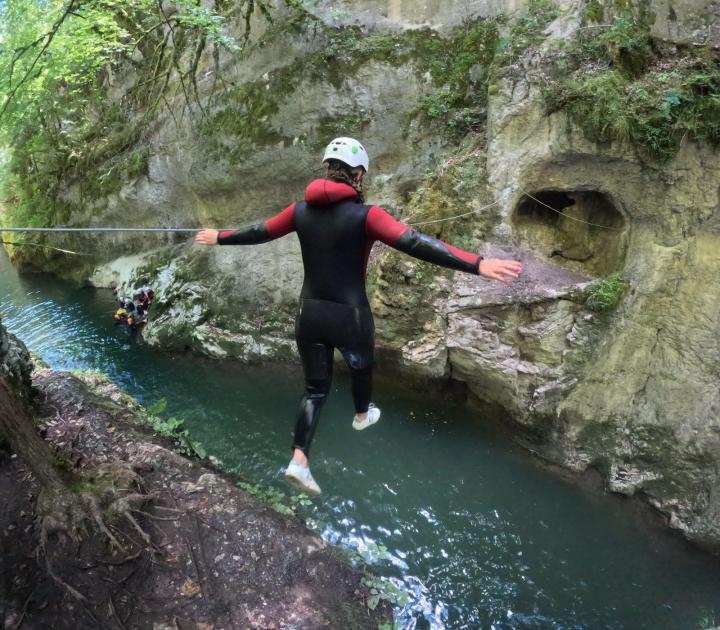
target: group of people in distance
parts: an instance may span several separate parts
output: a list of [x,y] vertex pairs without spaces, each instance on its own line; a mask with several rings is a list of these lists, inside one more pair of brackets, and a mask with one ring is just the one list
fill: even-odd
[[147,286],[135,290],[134,299],[123,297],[119,297],[119,307],[115,313],[114,318],[117,323],[123,323],[128,325],[131,329],[135,330],[146,323],[149,310],[154,298],[154,290]]

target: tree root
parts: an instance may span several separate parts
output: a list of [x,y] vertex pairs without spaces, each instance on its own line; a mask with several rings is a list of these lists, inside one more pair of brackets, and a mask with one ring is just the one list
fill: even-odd
[[53,572],[48,557],[48,542],[51,536],[56,535],[63,541],[68,538],[77,543],[95,531],[100,533],[108,543],[113,553],[124,550],[124,545],[111,530],[109,523],[124,519],[139,535],[146,548],[156,551],[150,536],[137,521],[131,512],[142,507],[156,496],[143,492],[142,479],[128,464],[117,463],[105,464],[85,473],[68,487],[43,488],[38,498],[37,509],[40,526],[40,540],[38,548],[38,559],[45,557],[45,567],[52,579],[79,600],[84,596],[63,581]]
[[10,627],[9,625],[10,630],[16,630],[21,627],[27,613],[29,604],[37,589],[35,585],[26,599],[19,617]]
[[[145,532],[131,513],[131,497],[122,497],[114,502],[111,508],[114,512],[123,516],[128,520],[148,547],[152,547],[152,542],[150,536]],[[132,495],[133,498],[142,497],[143,502],[148,498],[142,495]]]
[[115,536],[110,531],[106,525],[103,517],[101,508],[97,497],[90,495],[85,495],[81,498],[84,498],[90,512],[91,517],[97,526],[100,532],[104,534],[108,540],[113,551],[122,549],[122,546]]
[[[49,576],[62,588],[71,594],[76,600],[83,602],[87,602],[88,598],[57,575],[53,570],[45,550],[43,547],[42,553],[46,570]],[[40,550],[37,554],[40,555]]]
[[[160,550],[153,543],[149,534],[145,531],[132,513],[154,499],[156,495],[143,492],[142,478],[127,464],[115,462],[111,464],[105,464],[85,473],[69,485],[42,489],[37,501],[37,509],[39,525],[39,542],[36,552],[36,559],[55,583],[82,605],[92,604],[86,596],[58,575],[52,567],[52,548],[49,541],[56,534],[62,543],[69,539],[76,544],[98,532],[108,544],[112,554],[126,550],[125,546],[112,530],[121,533],[139,549],[121,561],[125,562],[137,558],[147,549],[154,554]],[[139,535],[142,543],[135,542],[124,530],[113,526],[124,520]]]

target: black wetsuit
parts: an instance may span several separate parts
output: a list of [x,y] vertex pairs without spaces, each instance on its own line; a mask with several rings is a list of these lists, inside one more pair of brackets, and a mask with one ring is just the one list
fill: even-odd
[[293,446],[307,454],[317,425],[320,411],[328,395],[332,378],[334,348],[341,352],[350,370],[356,413],[367,412],[371,395],[374,337],[374,324],[366,294],[365,281],[368,256],[375,241],[379,240],[414,257],[457,270],[478,274],[481,257],[458,249],[420,233],[400,223],[379,207],[362,204],[351,186],[326,180],[316,180],[306,189],[305,200],[290,206],[268,221],[237,230],[219,233],[218,243],[222,245],[263,243],[296,231],[299,237],[304,267],[304,280],[296,321],[295,335],[304,370],[306,389],[298,412]]
[[120,308],[125,309],[128,314],[132,314],[135,310],[136,306],[130,298],[124,297],[119,300]]

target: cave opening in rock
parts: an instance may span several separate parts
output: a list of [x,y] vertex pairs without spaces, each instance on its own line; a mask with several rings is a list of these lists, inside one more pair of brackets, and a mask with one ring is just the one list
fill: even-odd
[[520,199],[513,217],[513,225],[520,240],[555,263],[585,274],[603,276],[621,270],[624,264],[627,241],[627,223],[623,215],[605,194],[594,191],[574,191],[544,190],[525,195]]

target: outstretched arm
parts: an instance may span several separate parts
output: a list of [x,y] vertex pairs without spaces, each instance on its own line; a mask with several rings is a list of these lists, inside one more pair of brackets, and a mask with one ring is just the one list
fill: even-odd
[[420,259],[445,267],[499,280],[507,284],[512,278],[517,278],[522,268],[521,262],[511,260],[485,259],[480,255],[467,252],[414,230],[409,226],[402,224],[378,206],[373,206],[368,213],[366,231],[369,237],[383,242],[398,250]]
[[274,217],[262,223],[255,224],[235,230],[220,231],[211,229],[204,229],[195,236],[195,243],[202,245],[248,245],[264,243],[281,237],[295,230],[293,217],[295,204],[293,204]]

